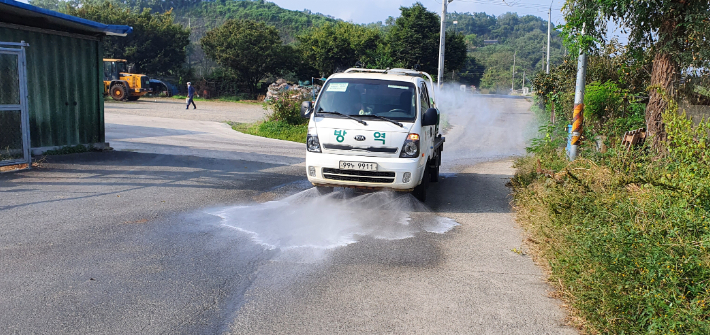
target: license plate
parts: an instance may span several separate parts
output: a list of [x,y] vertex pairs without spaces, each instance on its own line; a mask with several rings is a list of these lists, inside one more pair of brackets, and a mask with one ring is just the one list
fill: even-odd
[[376,171],[377,169],[377,163],[356,162],[352,162],[340,161],[339,164],[339,168],[342,170],[355,170],[372,171]]

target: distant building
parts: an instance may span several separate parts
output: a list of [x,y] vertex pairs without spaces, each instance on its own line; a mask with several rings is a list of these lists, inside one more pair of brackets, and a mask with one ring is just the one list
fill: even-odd
[[8,165],[14,160],[29,159],[29,151],[38,154],[50,149],[81,144],[99,147],[106,146],[104,126],[102,40],[105,35],[124,36],[132,32],[132,27],[121,25],[107,25],[48,10],[11,0],[0,0],[0,165]]
[[498,40],[484,40],[484,45],[489,45],[498,44]]

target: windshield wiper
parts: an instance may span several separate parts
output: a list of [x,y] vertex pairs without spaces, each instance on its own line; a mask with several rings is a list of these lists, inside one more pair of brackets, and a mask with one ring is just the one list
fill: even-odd
[[364,125],[366,125],[368,124],[364,121],[349,115],[340,113],[341,112],[333,111],[323,111],[322,108],[318,111],[318,113],[327,114],[331,114],[343,116],[350,119],[354,120]]
[[357,116],[364,117],[372,117],[387,121],[399,126],[403,128],[404,127],[402,123],[396,121],[388,118],[377,115],[369,115],[365,114],[367,115],[359,115]]

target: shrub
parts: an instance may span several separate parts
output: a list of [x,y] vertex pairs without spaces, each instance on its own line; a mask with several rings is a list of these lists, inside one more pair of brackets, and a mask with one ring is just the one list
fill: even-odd
[[265,109],[272,111],[267,118],[270,121],[282,121],[292,125],[299,125],[307,123],[309,121],[300,116],[300,107],[303,102],[311,99],[310,91],[297,89],[298,90],[284,90],[275,93],[269,100],[265,101]]
[[585,120],[599,129],[611,118],[620,116],[623,102],[623,96],[626,92],[618,88],[616,84],[610,80],[602,84],[595,82],[586,85],[584,100],[585,107],[584,114]]

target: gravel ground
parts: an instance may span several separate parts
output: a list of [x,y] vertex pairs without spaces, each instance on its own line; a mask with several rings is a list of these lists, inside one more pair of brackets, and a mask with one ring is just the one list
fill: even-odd
[[110,113],[179,119],[222,122],[229,121],[243,123],[251,123],[261,120],[266,116],[267,112],[261,104],[255,103],[228,102],[214,101],[196,101],[197,109],[192,109],[186,110],[184,100],[171,98],[148,98],[133,102],[118,102],[107,100],[105,104],[105,112]]

